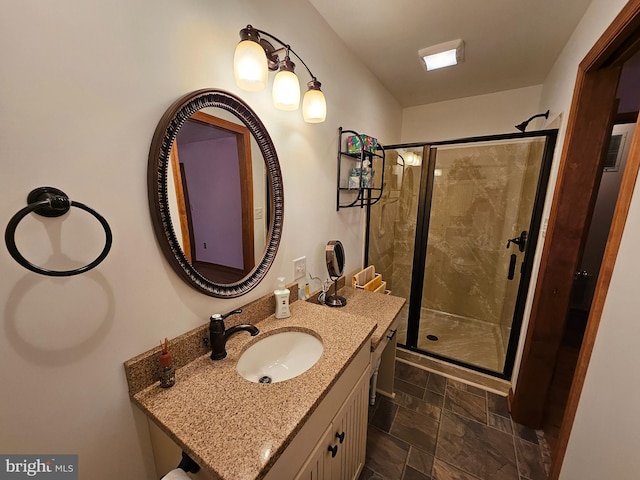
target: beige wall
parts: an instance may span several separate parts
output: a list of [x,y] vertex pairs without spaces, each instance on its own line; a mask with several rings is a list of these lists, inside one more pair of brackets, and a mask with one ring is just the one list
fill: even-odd
[[[511,132],[518,133],[514,126],[540,111],[540,97],[542,85],[528,87],[483,95],[452,100],[403,109],[402,143],[447,140],[475,136],[498,134]],[[537,126],[532,122],[529,131]]]
[[[363,220],[360,208],[335,213],[335,165],[338,126],[369,132],[385,143],[400,141],[401,108],[344,47],[309,4],[284,0],[268,2],[208,0],[69,1],[53,2],[26,0],[3,3],[0,28],[2,74],[0,78],[0,158],[2,162],[0,226],[25,205],[26,194],[34,187],[51,184],[67,192],[71,198],[95,207],[112,225],[114,240],[112,251],[100,267],[84,275],[60,279],[39,276],[25,270],[10,258],[4,246],[0,250],[0,275],[2,382],[0,393],[0,452],[32,454],[61,453],[79,454],[81,478],[135,480],[156,478],[150,458],[147,424],[128,399],[122,361],[205,322],[212,313],[229,311],[274,289],[277,275],[293,279],[292,259],[306,254],[309,272],[325,278],[324,245],[328,239],[340,239],[346,248],[347,272],[359,268],[362,256]],[[147,157],[153,131],[162,114],[177,97],[205,86],[221,88],[240,95],[258,113],[271,134],[280,158],[284,180],[285,204],[284,232],[279,253],[265,281],[244,298],[221,300],[201,295],[182,282],[164,260],[153,234],[146,198]],[[269,92],[244,93],[233,84],[231,64],[239,30],[249,22],[291,43],[323,84],[328,103],[328,121],[317,126],[303,123],[300,112],[281,112],[272,108]],[[75,208],[64,219],[25,220],[18,233],[17,243],[28,258],[45,264],[58,237],[63,254],[79,262],[91,259],[101,249],[101,232],[88,217]],[[300,68],[301,82],[309,80]]]

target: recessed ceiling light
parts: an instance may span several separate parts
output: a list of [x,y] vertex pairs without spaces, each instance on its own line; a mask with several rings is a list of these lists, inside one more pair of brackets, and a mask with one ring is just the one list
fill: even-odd
[[464,43],[461,39],[456,40],[424,48],[418,51],[418,53],[422,60],[424,68],[428,71],[436,69],[455,65],[463,60],[464,56]]

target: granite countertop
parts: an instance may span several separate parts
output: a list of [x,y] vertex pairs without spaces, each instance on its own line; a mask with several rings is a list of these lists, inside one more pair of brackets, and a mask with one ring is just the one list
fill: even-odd
[[[279,320],[272,315],[256,323],[261,333],[254,338],[241,331],[227,342],[227,357],[220,361],[212,361],[207,354],[201,355],[176,371],[176,385],[167,389],[160,388],[158,381],[144,388],[134,388],[128,373],[132,400],[166,433],[206,471],[218,479],[256,479],[264,476],[286,448],[367,340],[372,336],[376,345],[405,302],[402,298],[347,288],[340,289],[340,294],[348,298],[347,307],[333,308],[300,301],[290,304],[291,318]],[[324,353],[315,365],[299,376],[279,383],[265,385],[248,381],[238,375],[235,366],[243,351],[262,337],[280,330],[306,331],[322,338]],[[150,351],[126,362],[127,368],[135,372],[135,364],[155,358],[156,352]]]
[[347,298],[347,305],[338,309],[342,312],[375,319],[377,323],[377,327],[372,336],[371,343],[372,351],[376,348],[387,331],[406,302],[404,298],[347,287],[338,290],[340,296]]

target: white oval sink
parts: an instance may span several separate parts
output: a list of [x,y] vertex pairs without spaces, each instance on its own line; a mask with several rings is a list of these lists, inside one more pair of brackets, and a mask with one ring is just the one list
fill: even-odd
[[322,354],[323,350],[322,342],[312,334],[296,331],[288,331],[268,336],[250,346],[240,357],[236,367],[239,374],[247,380],[258,383],[277,383],[297,376],[311,368],[318,360]]

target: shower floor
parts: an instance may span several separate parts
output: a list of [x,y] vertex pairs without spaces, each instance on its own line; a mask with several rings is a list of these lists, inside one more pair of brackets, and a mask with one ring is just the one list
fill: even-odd
[[[418,341],[418,349],[471,365],[497,372],[503,372],[505,357],[505,351],[499,325],[432,310],[422,309]],[[408,311],[405,307],[401,313],[400,325],[398,331],[398,342],[404,344],[406,340]],[[427,339],[427,335],[435,335],[439,340],[433,341]]]

